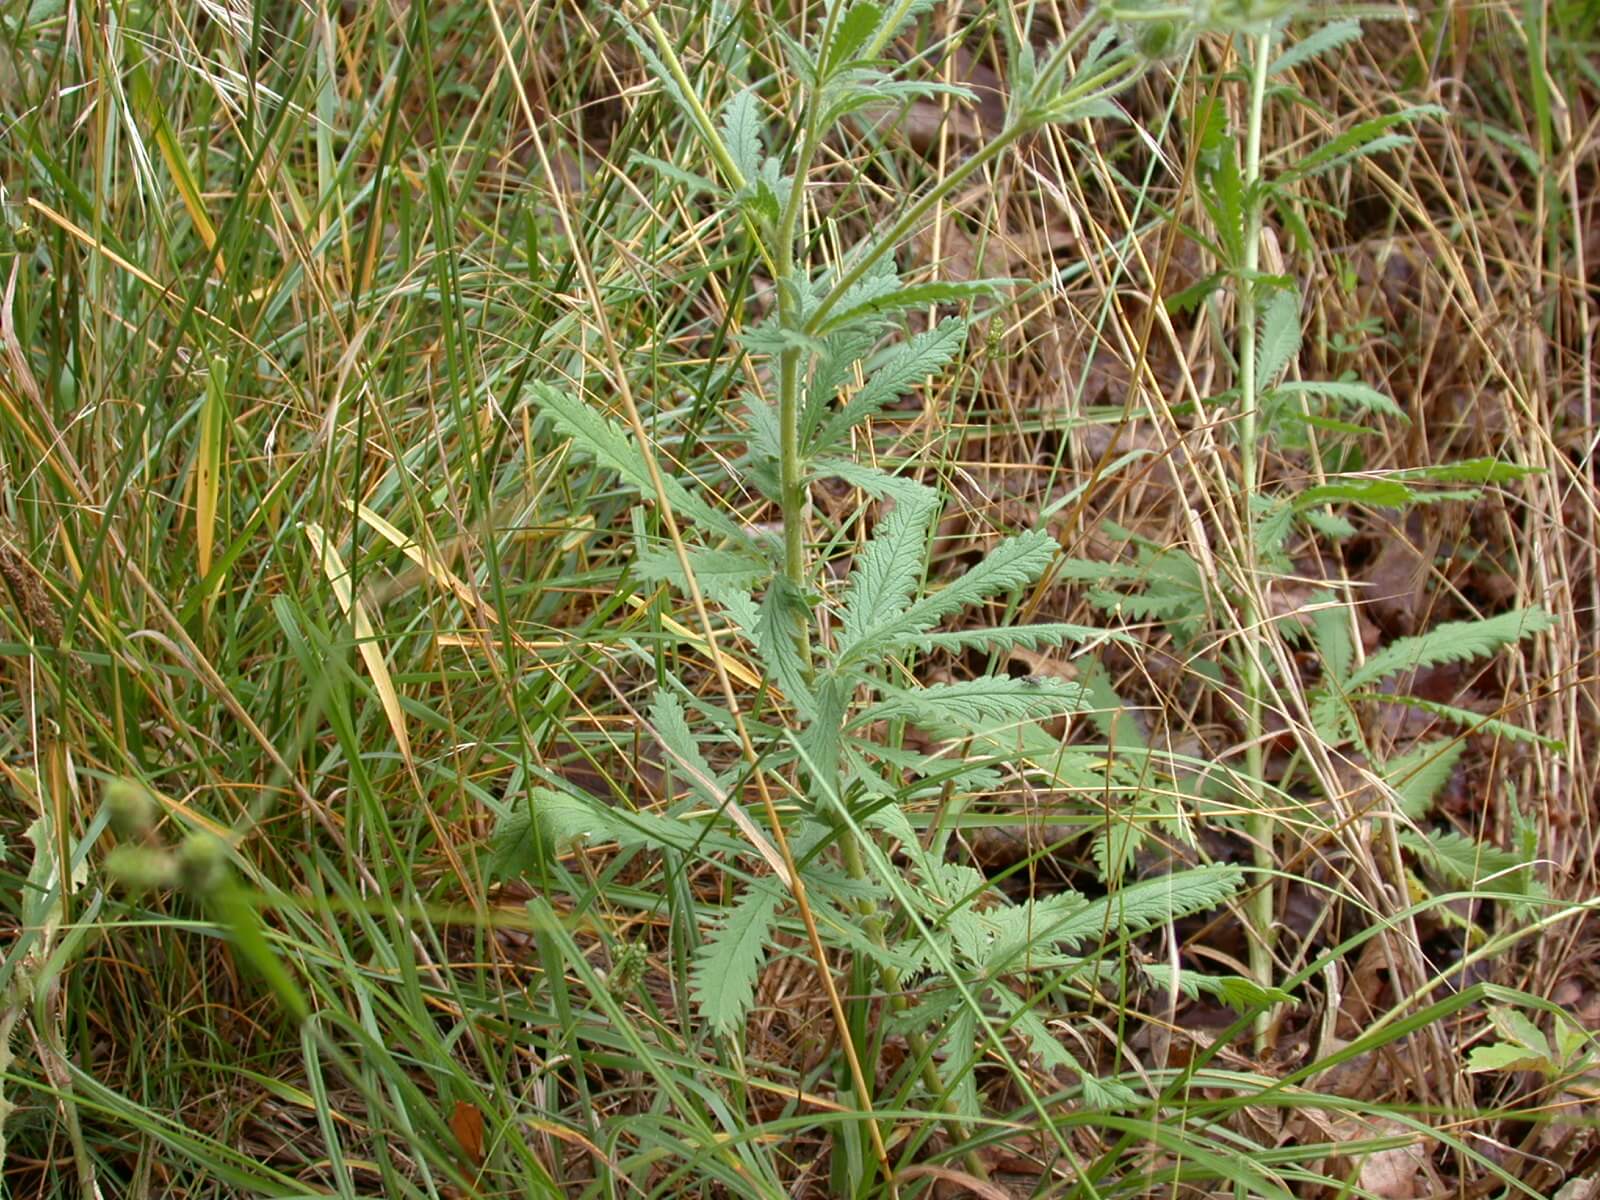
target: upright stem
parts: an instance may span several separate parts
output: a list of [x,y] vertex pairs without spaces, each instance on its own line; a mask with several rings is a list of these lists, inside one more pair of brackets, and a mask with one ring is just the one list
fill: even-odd
[[[1260,33],[1252,42],[1253,62],[1243,181],[1247,198],[1243,266],[1238,286],[1240,429],[1240,518],[1243,531],[1241,606],[1243,637],[1240,663],[1246,707],[1246,773],[1252,801],[1248,823],[1255,865],[1262,873],[1252,900],[1250,954],[1252,972],[1261,985],[1273,985],[1273,923],[1275,915],[1275,891],[1269,874],[1275,867],[1272,820],[1266,810],[1264,729],[1265,681],[1255,639],[1263,615],[1258,604],[1252,502],[1259,486],[1256,280],[1258,275],[1263,202],[1257,188],[1261,173],[1261,137],[1266,81],[1271,49],[1271,31]],[[1257,1051],[1264,1049],[1271,1019],[1269,1010],[1258,1020],[1255,1033]]]

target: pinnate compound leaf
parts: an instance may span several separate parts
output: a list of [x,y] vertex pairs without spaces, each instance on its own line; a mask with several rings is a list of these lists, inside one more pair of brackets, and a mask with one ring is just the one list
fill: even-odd
[[856,723],[898,719],[906,719],[932,732],[956,735],[988,731],[999,725],[1030,721],[1075,711],[1084,705],[1083,691],[1079,686],[1049,679],[1038,683],[1002,677],[984,677],[972,680],[897,691],[863,710]]
[[1362,31],[1360,21],[1353,19],[1333,21],[1304,36],[1278,56],[1268,67],[1268,75],[1273,76],[1286,72],[1329,52],[1359,37]]
[[690,973],[690,989],[703,1019],[720,1035],[733,1035],[740,1031],[753,1003],[755,982],[766,957],[767,946],[783,893],[772,879],[765,877],[754,880],[745,894],[724,916],[718,928],[705,939],[695,953]]
[[850,430],[924,381],[940,372],[965,343],[969,324],[964,318],[946,318],[932,329],[903,339],[874,357],[867,367],[867,381],[855,395],[849,398],[840,410],[828,418],[812,442],[812,452],[828,449],[841,441]]
[[775,577],[768,586],[760,607],[760,616],[755,629],[757,648],[763,665],[802,718],[809,719],[815,715],[815,702],[806,679],[806,669],[793,631],[808,629],[810,615],[803,598],[788,579],[780,575]]
[[985,915],[1003,925],[983,966],[990,971],[1008,970],[1032,947],[1056,944],[1073,950],[1087,943],[1119,940],[1179,918],[1215,908],[1236,894],[1244,878],[1240,868],[1227,864],[1213,864],[1129,884],[1104,897],[1089,901],[1075,895],[1056,897]]
[[[641,453],[623,427],[612,419],[596,411],[581,399],[543,383],[529,385],[526,393],[537,407],[552,418],[558,430],[600,465],[617,473],[624,483],[648,500],[655,501],[656,494]],[[662,480],[666,497],[676,510],[692,518],[703,526],[741,543],[746,539],[737,523],[690,492],[669,473]]]
[[1048,567],[1056,550],[1056,541],[1043,531],[1033,531],[1002,540],[981,562],[939,591],[922,597],[903,610],[873,614],[849,641],[841,640],[838,660],[841,665],[873,648],[878,641],[931,630],[941,619],[991,596],[1033,583]]
[[1536,744],[1547,750],[1559,753],[1566,751],[1566,743],[1558,739],[1553,739],[1513,723],[1468,709],[1409,696],[1382,696],[1383,702],[1413,708],[1466,727],[1470,733],[1482,733],[1511,740]]
[[1042,646],[1060,646],[1070,643],[1104,641],[1128,645],[1136,644],[1134,638],[1124,632],[1068,623],[1043,623],[1014,627],[980,628],[943,632],[912,632],[885,639],[883,644],[894,649],[915,648],[924,651],[978,648],[996,652],[1017,648],[1036,649]]
[[1383,767],[1383,779],[1395,791],[1399,810],[1411,820],[1418,821],[1425,817],[1431,808],[1435,798],[1449,780],[1465,748],[1464,739],[1432,740],[1420,742],[1405,753],[1389,760]]
[[1481,457],[1449,463],[1399,469],[1389,473],[1395,477],[1410,481],[1423,481],[1437,483],[1471,483],[1494,484],[1512,482],[1544,472],[1545,467],[1527,466],[1488,457]]
[[1321,145],[1287,170],[1281,178],[1286,182],[1311,177],[1329,170],[1347,161],[1404,146],[1412,140],[1409,134],[1389,134],[1389,130],[1426,119],[1445,117],[1446,111],[1438,105],[1419,105],[1361,122],[1340,135]]
[[1409,419],[1396,402],[1370,385],[1357,381],[1343,380],[1339,381],[1313,380],[1282,382],[1272,389],[1272,395],[1279,398],[1305,395],[1334,400],[1346,406],[1383,415],[1408,423]]
[[905,612],[923,570],[926,540],[936,501],[936,494],[918,485],[918,493],[908,493],[881,520],[855,564],[846,587],[839,644],[844,651],[857,642],[864,633],[887,616]]
[[1553,619],[1537,606],[1479,620],[1445,623],[1423,635],[1398,639],[1367,659],[1366,663],[1352,672],[1346,683],[1346,691],[1367,687],[1400,673],[1449,662],[1464,662],[1489,656],[1529,635],[1544,632],[1553,627]]
[[824,334],[855,325],[866,317],[883,317],[894,313],[938,303],[960,303],[995,295],[1019,281],[1007,278],[994,278],[966,281],[937,281],[902,286],[857,297],[855,287],[828,318],[820,332]]

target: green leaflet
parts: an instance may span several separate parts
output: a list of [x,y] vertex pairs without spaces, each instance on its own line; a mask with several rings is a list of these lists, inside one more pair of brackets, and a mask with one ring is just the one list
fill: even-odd
[[1449,780],[1466,746],[1465,740],[1459,738],[1454,740],[1432,740],[1420,742],[1405,753],[1390,760],[1383,765],[1383,779],[1396,793],[1399,811],[1412,821],[1419,821],[1427,815],[1438,793]]
[[690,974],[690,989],[702,1017],[718,1035],[733,1035],[741,1031],[753,1002],[755,981],[766,958],[766,949],[778,909],[786,895],[772,878],[763,876],[751,882],[743,896],[725,915],[696,951]]
[[888,692],[883,700],[866,707],[852,722],[853,727],[877,721],[905,719],[938,734],[958,736],[1072,712],[1083,706],[1083,692],[1075,685],[1049,679],[1038,683],[1002,677],[982,677],[972,680]]
[[1449,662],[1463,662],[1489,656],[1529,635],[1544,632],[1553,627],[1554,620],[1539,607],[1531,607],[1476,621],[1462,621],[1443,624],[1423,635],[1399,639],[1368,658],[1365,664],[1352,672],[1346,681],[1346,691],[1352,691],[1370,686],[1399,673]]
[[[641,453],[632,443],[631,436],[620,424],[596,411],[579,398],[542,383],[528,385],[526,394],[539,409],[551,416],[559,431],[600,465],[616,472],[626,484],[647,500],[654,502],[656,495]],[[740,544],[747,541],[741,526],[691,492],[672,475],[663,475],[662,480],[664,495],[677,511],[693,519],[704,527]]]
[[923,597],[906,607],[867,615],[867,620],[841,638],[837,660],[841,665],[859,656],[876,641],[932,629],[940,619],[991,596],[1033,582],[1047,568],[1055,552],[1055,540],[1042,531],[1032,531],[1003,540],[976,566],[938,592]]

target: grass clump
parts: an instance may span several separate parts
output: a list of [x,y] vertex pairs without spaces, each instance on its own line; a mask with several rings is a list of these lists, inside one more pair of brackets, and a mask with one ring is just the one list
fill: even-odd
[[[1593,567],[1585,149],[1571,117],[1595,96],[1576,11],[1476,11],[1464,20],[1521,32],[1519,55],[1469,70],[1459,20],[1242,4],[1064,9],[847,0],[821,7],[134,7],[99,20],[45,4],[6,13],[0,320],[0,575],[6,582],[6,939],[0,965],[0,1162],[15,1193],[286,1195],[1298,1195],[1549,1194],[1581,1171],[1596,1013],[1582,975],[1593,873],[1586,847]],[[1439,81],[1485,72],[1470,116]],[[1510,279],[1553,281],[1530,306],[1500,300]]]

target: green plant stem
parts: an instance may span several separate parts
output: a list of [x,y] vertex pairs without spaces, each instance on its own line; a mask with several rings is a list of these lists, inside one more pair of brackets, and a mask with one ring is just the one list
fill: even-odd
[[[921,1075],[924,1084],[946,1115],[945,1128],[954,1145],[962,1145],[969,1135],[956,1110],[932,1054],[932,1048],[923,1034],[910,1030],[906,1035],[907,1046],[922,1064]],[[838,828],[842,855],[849,875],[856,881],[866,881],[868,874],[855,831],[841,824]],[[878,966],[879,980],[890,1008],[897,1013],[907,1011],[910,1003],[902,991],[900,974],[885,963]],[[858,906],[868,937],[881,948],[887,948],[882,913],[870,898],[862,900]],[[987,1170],[977,1151],[969,1151],[963,1156],[967,1169],[979,1179],[988,1179]]]
[[[1244,168],[1244,185],[1247,198],[1243,266],[1237,289],[1239,334],[1240,452],[1239,508],[1243,535],[1242,623],[1246,639],[1260,636],[1263,614],[1257,599],[1252,507],[1259,486],[1257,344],[1256,280],[1258,272],[1263,200],[1258,188],[1261,172],[1261,141],[1267,73],[1271,50],[1270,30],[1252,39],[1251,91]],[[1275,867],[1272,821],[1266,810],[1265,788],[1264,705],[1265,679],[1256,645],[1245,643],[1239,659],[1246,703],[1246,773],[1252,793],[1248,825],[1255,866],[1262,872],[1251,901],[1250,963],[1258,983],[1272,986],[1275,895],[1269,872]],[[1256,1051],[1263,1051],[1271,1022],[1270,1009],[1259,1017],[1255,1031]]]
[[[926,192],[840,276],[805,324],[805,332],[814,335],[823,329],[828,316],[853,286],[886,254],[905,242],[937,204],[954,192],[976,173],[984,169],[1020,138],[1040,127],[1047,120],[1023,118],[1013,120],[989,142],[957,166]],[[1125,61],[1113,64],[1073,88],[1062,104],[1085,100],[1098,93],[1109,93],[1138,70],[1138,64]]]

